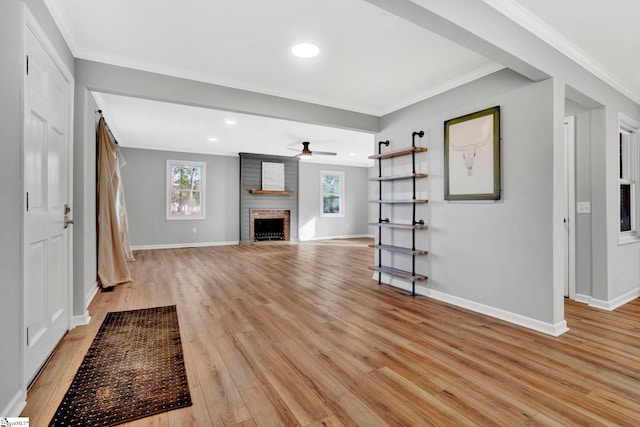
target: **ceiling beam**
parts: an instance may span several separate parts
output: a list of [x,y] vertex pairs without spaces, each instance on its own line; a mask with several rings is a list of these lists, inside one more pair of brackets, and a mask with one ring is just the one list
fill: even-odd
[[534,81],[545,80],[551,76],[544,72],[527,60],[523,59],[522,43],[539,44],[541,41],[483,2],[476,0],[439,1],[431,0],[364,0],[391,13],[426,29],[431,32],[469,49],[511,69]]
[[379,131],[379,117],[367,114],[356,112],[254,92],[123,67],[80,59],[76,59],[75,64],[77,85],[86,87],[88,90],[193,106],[295,121],[344,129],[375,133]]

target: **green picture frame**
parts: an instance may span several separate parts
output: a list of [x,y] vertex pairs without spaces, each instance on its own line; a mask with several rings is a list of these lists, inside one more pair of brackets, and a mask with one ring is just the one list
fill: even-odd
[[501,196],[500,131],[500,106],[495,106],[487,109],[445,121],[444,126],[444,200],[499,200]]

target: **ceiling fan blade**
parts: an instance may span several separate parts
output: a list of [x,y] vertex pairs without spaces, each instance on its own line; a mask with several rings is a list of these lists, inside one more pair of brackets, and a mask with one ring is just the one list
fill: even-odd
[[302,141],[302,146],[303,146],[302,150],[290,147],[286,148],[293,151],[297,151],[300,153],[294,157],[310,158],[314,155],[336,156],[338,154],[334,152],[319,151],[315,151],[310,149],[310,142],[306,141]]

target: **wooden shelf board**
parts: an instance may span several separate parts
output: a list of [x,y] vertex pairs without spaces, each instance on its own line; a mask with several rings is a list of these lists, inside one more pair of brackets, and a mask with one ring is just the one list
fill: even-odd
[[426,225],[419,225],[421,224],[415,225],[408,224],[388,223],[382,223],[374,222],[368,224],[372,226],[377,226],[389,228],[413,229],[426,229],[429,227]]
[[367,157],[370,159],[386,159],[405,155],[410,154],[416,152],[426,152],[428,148],[424,147],[408,147],[402,149],[391,151],[384,153],[374,155]]
[[369,269],[371,270],[380,272],[412,281],[423,281],[428,279],[428,277],[424,275],[415,275],[410,272],[390,267],[382,266],[370,266]]
[[369,203],[394,204],[424,204],[428,203],[428,200],[424,199],[386,199],[384,200],[370,200]]
[[418,250],[420,249],[413,250],[410,248],[396,246],[379,244],[371,244],[367,246],[380,250],[381,250],[406,254],[415,255],[425,255],[429,252],[425,250]]
[[384,181],[405,180],[415,178],[424,178],[428,177],[428,174],[424,173],[411,173],[409,174],[396,175],[390,176],[386,176],[370,178],[369,181]]
[[270,190],[250,189],[249,192],[250,194],[267,195],[292,195],[295,193],[292,191],[286,191]]

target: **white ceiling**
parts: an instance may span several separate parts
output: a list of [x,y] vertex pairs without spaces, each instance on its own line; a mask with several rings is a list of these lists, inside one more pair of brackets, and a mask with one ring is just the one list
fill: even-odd
[[635,0],[482,0],[555,47],[561,52],[575,61],[636,102],[640,102],[640,1]]
[[[46,0],[76,57],[203,81],[376,115],[388,113],[439,91],[494,71],[497,66],[487,59],[362,0],[253,0],[231,1],[193,0]],[[290,55],[290,46],[301,41],[312,41],[320,47],[321,55],[309,61]]]
[[[362,0],[254,0],[232,1],[196,0],[44,0],[76,57],[274,95],[376,115],[383,115],[498,70],[502,66]],[[221,120],[228,113],[104,94],[100,104],[121,145],[225,154],[224,149],[239,152],[260,152],[283,155],[287,147],[309,139],[313,150],[339,152],[341,156],[322,158],[323,162],[339,161],[344,164],[368,165],[364,151],[373,150],[372,135],[236,114],[240,119],[236,129],[228,129]],[[640,13],[640,0],[483,0],[624,92],[640,96],[640,74],[637,70],[640,36],[636,20]],[[305,60],[293,57],[289,52],[291,45],[302,40],[319,44],[321,51],[318,57]],[[211,135],[218,136],[217,147],[206,140]],[[360,151],[360,143],[369,147]]]
[[[374,164],[367,157],[373,153],[374,135],[361,132],[271,118],[155,101],[103,93],[93,93],[114,135],[121,146],[138,148],[234,156],[241,152],[288,156],[296,156],[302,149],[301,141],[310,141],[310,151],[336,152],[337,156],[312,155],[312,159],[302,160],[311,163],[324,163],[368,167]],[[226,124],[227,119],[235,121],[235,125]]]

